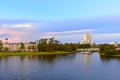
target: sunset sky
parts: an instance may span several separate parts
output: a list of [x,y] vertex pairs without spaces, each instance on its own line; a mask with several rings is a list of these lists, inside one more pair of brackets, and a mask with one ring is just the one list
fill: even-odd
[[53,36],[57,39],[62,41],[63,42],[69,42],[78,43],[82,38],[83,40],[83,34],[88,31],[92,32],[93,36],[93,40],[97,43],[99,43],[120,42],[120,0],[0,0],[0,39],[3,40],[4,38],[8,38],[10,43],[11,42],[25,42],[34,41],[39,39]]

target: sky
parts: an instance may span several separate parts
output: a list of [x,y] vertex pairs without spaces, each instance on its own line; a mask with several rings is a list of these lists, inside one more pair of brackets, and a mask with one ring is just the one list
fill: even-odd
[[95,42],[99,44],[100,43],[119,42],[120,42],[120,4],[120,0],[0,0],[0,39],[3,40],[8,37],[10,43],[11,42],[26,42],[38,40],[42,38],[45,38],[54,37],[62,42],[71,42],[76,43],[81,42],[79,41],[83,39],[83,34],[88,31],[92,32],[92,37]]

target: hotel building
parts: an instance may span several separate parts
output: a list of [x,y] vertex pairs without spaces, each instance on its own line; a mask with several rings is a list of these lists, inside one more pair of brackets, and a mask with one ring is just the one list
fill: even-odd
[[[3,41],[3,52],[5,48],[8,48],[8,51],[12,52],[13,51],[20,51],[21,45],[21,43],[9,43],[7,38],[6,38],[4,43]],[[37,41],[34,43],[23,43],[24,47],[25,48],[21,51],[38,51],[37,48],[37,43],[38,45]]]
[[93,40],[92,42],[92,34],[89,32],[88,32],[84,34],[84,38],[85,39],[81,40],[80,44],[88,44],[92,45],[95,44]]

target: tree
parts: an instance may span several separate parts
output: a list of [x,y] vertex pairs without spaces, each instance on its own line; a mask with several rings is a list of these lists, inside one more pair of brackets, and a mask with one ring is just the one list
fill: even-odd
[[64,51],[73,51],[72,46],[73,45],[69,43],[65,43],[64,46]]
[[20,51],[24,51],[25,50],[25,46],[24,43],[20,43],[20,49],[19,47]]
[[53,47],[52,43],[48,43],[46,47],[46,51],[51,52],[53,51]]
[[[52,37],[52,38],[46,39],[40,39],[38,45],[38,51],[46,51],[50,52],[57,51],[76,51],[77,47],[77,44],[69,43],[64,43],[66,44],[60,43],[61,42],[53,38],[55,37]],[[89,47],[88,45],[87,47]]]
[[0,41],[0,52],[3,51],[3,44],[1,40]]
[[56,40],[54,40],[53,47],[54,51],[60,51],[60,41]]
[[79,44],[78,42],[77,47],[78,48],[91,48],[91,45],[89,44]]
[[70,43],[70,45],[72,49],[72,51],[76,51],[77,47],[77,45],[72,43]]
[[48,39],[44,38],[46,39],[40,39],[38,45],[38,51],[46,51],[46,47]]
[[4,47],[4,51],[7,52],[8,52],[8,47]]
[[100,48],[100,52],[106,54],[113,54],[111,55],[115,54],[118,54],[119,51],[116,50],[114,46],[115,45],[104,44],[99,45]]
[[50,52],[54,51],[54,40],[55,42],[54,37],[50,38],[49,37],[49,41],[46,47],[46,49],[49,53]]

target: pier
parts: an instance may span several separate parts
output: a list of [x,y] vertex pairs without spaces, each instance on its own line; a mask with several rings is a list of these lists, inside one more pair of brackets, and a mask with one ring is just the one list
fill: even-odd
[[86,48],[84,49],[78,49],[75,51],[80,52],[99,52],[101,50],[98,48]]

